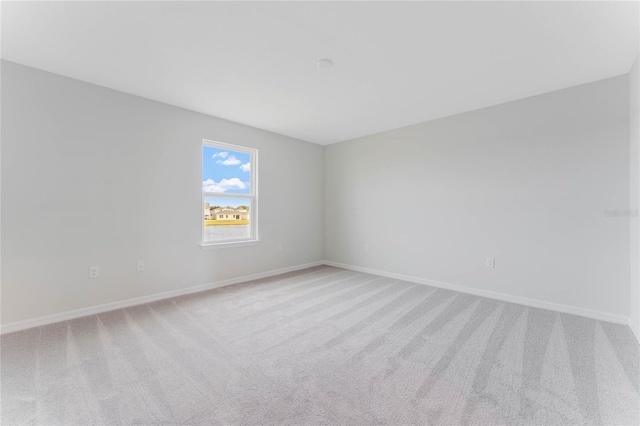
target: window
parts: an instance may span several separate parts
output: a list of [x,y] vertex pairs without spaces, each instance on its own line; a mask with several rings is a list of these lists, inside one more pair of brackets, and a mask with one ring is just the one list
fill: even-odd
[[257,150],[239,146],[204,140],[202,148],[202,189],[203,223],[202,241],[204,246],[212,246],[225,243],[236,243],[257,241]]

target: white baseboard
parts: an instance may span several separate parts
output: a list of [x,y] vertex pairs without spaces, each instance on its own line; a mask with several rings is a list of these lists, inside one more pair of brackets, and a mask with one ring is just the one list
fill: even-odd
[[540,300],[522,297],[496,292],[471,288],[463,286],[378,270],[350,265],[329,261],[319,261],[265,272],[182,289],[129,299],[71,311],[0,325],[0,335],[35,327],[59,322],[152,302],[182,295],[190,294],[281,274],[320,265],[325,265],[407,281],[489,298],[512,303],[544,309],[630,326],[630,318],[605,312]]
[[540,300],[511,295],[503,293],[472,288],[464,286],[436,281],[367,268],[350,265],[329,261],[325,261],[324,265],[382,276],[431,286],[460,292],[517,304],[575,315],[614,323],[623,324],[628,326],[630,323],[630,318],[605,312]]
[[631,317],[629,320],[629,325],[632,332],[638,343],[639,345],[640,343],[640,331],[637,327],[637,324],[633,324],[632,321]]
[[286,268],[224,280],[213,283],[201,285],[145,296],[75,310],[1,325],[0,328],[0,334],[4,334],[77,318],[101,313],[123,308],[139,305],[169,298],[208,290],[268,277],[321,265],[326,262],[319,261]]

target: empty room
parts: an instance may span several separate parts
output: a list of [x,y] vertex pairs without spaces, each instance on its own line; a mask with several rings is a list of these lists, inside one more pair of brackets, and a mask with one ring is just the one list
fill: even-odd
[[640,1],[251,2],[185,1],[1,1],[0,6],[0,268],[0,425],[640,425]]

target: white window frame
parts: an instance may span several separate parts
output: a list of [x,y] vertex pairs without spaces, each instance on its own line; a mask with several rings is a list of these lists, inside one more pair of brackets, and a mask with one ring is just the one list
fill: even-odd
[[[203,249],[227,247],[234,247],[257,244],[260,241],[258,235],[258,150],[251,148],[211,140],[203,139],[201,150],[201,159],[200,163],[201,173],[200,185],[201,197],[201,207],[200,212],[201,228],[201,246]],[[245,153],[250,155],[250,190],[249,194],[238,194],[211,192],[204,192],[202,189],[202,183],[205,177],[202,175],[203,153],[204,146],[232,151]],[[250,199],[249,219],[250,231],[250,236],[247,238],[228,240],[214,241],[205,241],[205,228],[203,214],[205,202],[205,197],[212,197],[234,198],[239,198]]]

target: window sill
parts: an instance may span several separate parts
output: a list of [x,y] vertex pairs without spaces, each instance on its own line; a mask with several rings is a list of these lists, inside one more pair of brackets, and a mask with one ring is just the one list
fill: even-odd
[[236,241],[221,243],[216,243],[200,244],[201,250],[207,250],[229,248],[233,248],[249,246],[258,245],[260,242],[260,240],[246,240],[244,241]]

